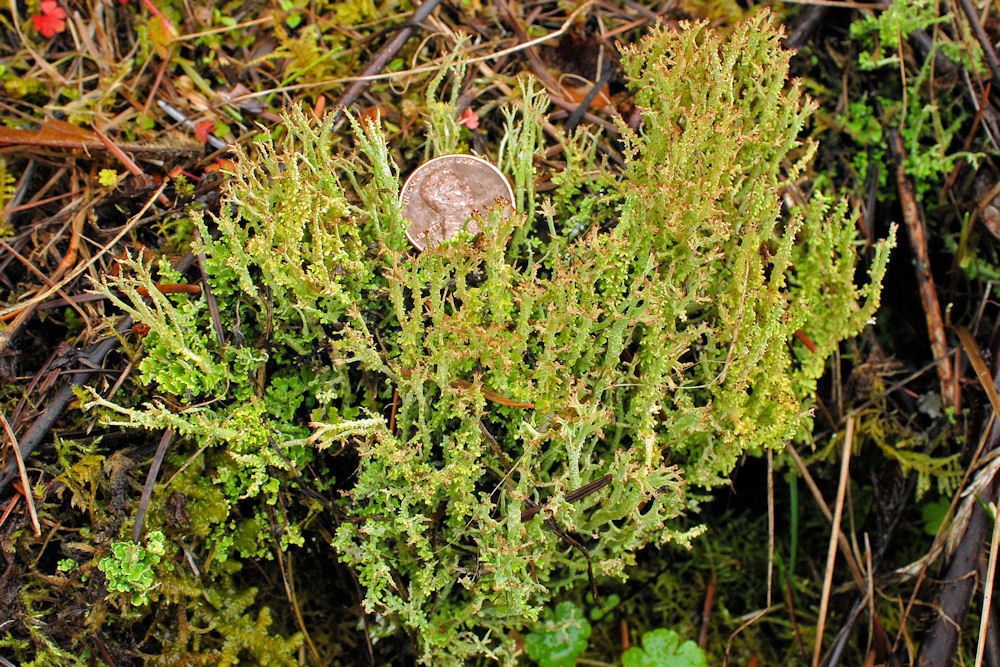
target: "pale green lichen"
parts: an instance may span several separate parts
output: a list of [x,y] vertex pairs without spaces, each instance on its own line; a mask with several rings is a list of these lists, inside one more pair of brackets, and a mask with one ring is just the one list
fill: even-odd
[[92,396],[114,423],[173,429],[205,451],[204,471],[220,484],[218,520],[205,529],[214,541],[213,556],[265,557],[300,540],[302,528],[275,530],[274,508],[284,488],[329,488],[335,480],[301,472],[347,446],[358,456],[357,473],[342,481],[334,547],[364,585],[366,609],[391,616],[416,633],[423,662],[513,657],[517,645],[509,630],[531,624],[552,594],[586,582],[590,564],[597,576],[623,578],[645,544],[687,543],[702,529],[678,530],[669,523],[685,509],[685,484],[710,487],[724,481],[740,455],[778,448],[811,426],[810,400],[827,356],[874,315],[891,240],[877,245],[866,285],[856,286],[855,224],[845,205],[816,194],[791,213],[782,210],[782,192],[800,176],[814,149],[797,138],[814,107],[787,78],[788,58],[768,17],[761,13],[723,39],[702,24],[655,30],[622,57],[644,121],[640,132],[620,126],[627,164],[620,173],[597,161],[597,139],[582,129],[561,140],[567,170],[553,173],[554,192],[535,192],[536,160],[542,156],[544,97],[524,80],[517,109],[508,110],[498,163],[511,175],[520,212],[504,220],[496,210],[483,213],[483,234],[417,254],[407,246],[398,198],[400,178],[378,124],[351,120],[357,152],[349,157],[335,151],[332,120],[315,128],[300,111],[290,111],[284,140],[240,157],[219,218],[198,221],[211,288],[219,304],[225,344],[218,343],[205,299],[156,295],[152,268],[134,261],[103,292],[150,329],[140,377],[160,392],[137,409]]

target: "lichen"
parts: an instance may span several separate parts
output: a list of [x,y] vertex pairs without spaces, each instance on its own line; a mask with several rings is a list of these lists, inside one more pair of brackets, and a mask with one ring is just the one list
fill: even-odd
[[[533,623],[552,594],[601,577],[625,578],[638,550],[648,544],[688,544],[703,528],[680,530],[673,521],[686,508],[686,487],[722,484],[741,455],[779,448],[811,426],[811,397],[827,356],[874,315],[891,240],[877,245],[865,286],[856,286],[855,222],[846,205],[816,193],[791,212],[782,207],[782,194],[803,172],[815,148],[798,137],[814,107],[788,77],[788,57],[767,14],[757,14],[723,39],[702,23],[652,31],[639,45],[624,49],[622,61],[642,114],[641,130],[619,126],[626,166],[616,171],[597,158],[597,139],[584,129],[559,140],[567,170],[551,175],[555,190],[541,195],[534,186],[544,146],[544,96],[524,80],[517,105],[508,108],[498,162],[513,181],[519,213],[481,212],[482,233],[418,253],[407,246],[398,199],[400,176],[378,123],[351,119],[356,151],[338,151],[332,117],[316,126],[299,110],[290,110],[283,137],[239,158],[219,216],[196,219],[223,330],[216,332],[206,297],[164,296],[155,291],[155,268],[130,258],[101,291],[150,330],[140,374],[152,393],[138,408],[91,396],[110,422],[158,430],[170,427],[190,443],[200,470],[217,483],[216,517],[200,537],[213,540],[213,558],[266,558],[301,541],[305,527],[283,518],[282,491],[341,487],[336,509],[311,507],[338,522],[330,547],[358,573],[367,610],[395,618],[416,633],[423,662],[486,657],[509,661],[518,648],[510,631]],[[346,447],[357,459],[356,473],[339,481],[315,472]]]

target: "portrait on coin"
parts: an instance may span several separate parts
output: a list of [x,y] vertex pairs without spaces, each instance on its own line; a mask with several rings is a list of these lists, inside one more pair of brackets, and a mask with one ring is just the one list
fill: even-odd
[[435,158],[419,166],[404,182],[399,197],[403,216],[409,224],[405,235],[418,249],[424,250],[450,240],[464,229],[474,236],[481,232],[482,219],[476,213],[506,203],[503,215],[507,216],[513,211],[513,191],[507,179],[497,167],[479,157],[463,154],[451,154]]
[[420,189],[420,197],[428,207],[435,213],[437,218],[427,231],[427,238],[429,242],[437,243],[454,236],[468,223],[466,229],[471,234],[479,233],[480,229],[475,220],[470,219],[474,210],[479,203],[468,186],[460,178],[456,178],[453,171],[444,166],[429,174],[422,183]]

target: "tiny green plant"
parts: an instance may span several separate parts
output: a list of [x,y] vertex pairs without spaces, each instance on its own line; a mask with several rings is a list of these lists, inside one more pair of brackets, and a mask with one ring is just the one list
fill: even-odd
[[707,659],[703,650],[692,640],[683,640],[674,630],[661,628],[645,633],[642,638],[642,647],[631,647],[622,656],[622,667],[706,667]]
[[950,508],[950,500],[945,497],[941,497],[933,501],[925,501],[921,506],[921,514],[924,524],[923,529],[925,534],[932,537],[936,536],[941,527]]
[[[960,159],[976,163],[980,155],[952,148],[966,119],[957,100],[946,101],[943,97],[927,98],[926,90],[933,74],[934,54],[939,52],[971,71],[982,71],[981,50],[972,39],[950,41],[943,33],[936,35],[931,54],[917,72],[906,75],[906,68],[900,61],[906,39],[913,32],[926,30],[951,19],[949,14],[939,14],[937,4],[928,0],[894,0],[883,12],[860,18],[851,24],[850,35],[860,47],[859,66],[862,71],[885,70],[889,76],[880,77],[873,89],[878,92],[869,99],[852,102],[844,119],[847,131],[858,144],[867,150],[857,151],[852,161],[861,177],[865,177],[869,157],[877,163],[884,163],[886,158],[881,125],[887,121],[898,125],[907,151],[905,170],[914,181],[918,194],[922,195],[951,171]],[[880,184],[885,185],[885,175],[890,169],[883,167],[880,171]],[[874,115],[875,99],[882,109],[879,118]]]
[[571,601],[563,601],[558,603],[554,611],[547,610],[543,621],[530,633],[526,637],[524,643],[525,652],[542,667],[574,667],[578,656],[586,650],[591,632],[591,627],[580,608]]
[[116,186],[120,177],[116,171],[112,169],[102,169],[99,173],[98,178],[99,182],[103,187],[112,188]]
[[147,542],[145,546],[128,541],[115,542],[111,546],[111,555],[101,559],[98,563],[98,568],[106,575],[109,593],[120,594],[132,605],[139,606],[150,603],[149,593],[156,587],[156,576],[153,569],[160,561],[165,552],[164,535],[159,531],[152,531],[147,537]]
[[872,70],[889,65],[899,66],[898,56],[903,47],[902,41],[913,32],[926,29],[949,20],[949,15],[939,15],[937,6],[929,0],[895,0],[885,10],[872,15],[866,15],[851,24],[850,35],[852,39],[861,41],[867,48],[859,53],[859,66],[865,70]]

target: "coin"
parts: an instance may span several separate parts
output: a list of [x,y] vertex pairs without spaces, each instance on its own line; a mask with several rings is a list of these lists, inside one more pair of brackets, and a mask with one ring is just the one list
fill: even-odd
[[477,235],[481,230],[473,214],[505,202],[505,217],[513,211],[513,190],[508,180],[496,166],[478,157],[464,154],[449,154],[432,159],[418,167],[403,184],[400,195],[403,216],[409,223],[406,232],[407,237],[420,251],[433,247],[452,238],[463,229]]

